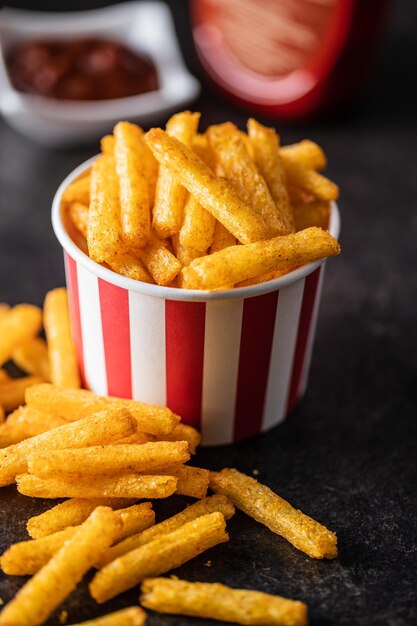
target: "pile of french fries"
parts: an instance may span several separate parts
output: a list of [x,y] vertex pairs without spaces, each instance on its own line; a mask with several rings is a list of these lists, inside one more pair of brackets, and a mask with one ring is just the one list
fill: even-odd
[[128,122],[118,122],[113,134],[102,138],[102,152],[91,168],[64,191],[62,201],[76,243],[95,261],[126,277],[159,285],[190,289],[214,290],[245,286],[277,278],[304,264],[340,253],[340,245],[326,230],[329,224],[330,202],[338,198],[338,187],[318,172],[327,165],[323,151],[316,143],[307,140],[281,148],[277,133],[252,119],[248,120],[247,133],[242,132],[230,122],[209,127],[204,133],[198,133],[199,114],[185,111],[172,116],[165,129],[155,128],[145,134],[141,128]]
[[[232,589],[222,584],[195,583],[160,577],[213,547],[229,540],[225,523],[234,515],[236,507],[311,557],[332,559],[337,557],[337,539],[335,534],[291,505],[253,478],[231,468],[213,472],[187,464],[200,442],[200,434],[193,428],[181,423],[180,418],[169,409],[132,400],[100,396],[81,388],[70,336],[66,290],[59,289],[47,294],[43,316],[47,343],[39,338],[43,315],[40,309],[26,305],[0,306],[0,367],[11,359],[30,374],[22,379],[11,379],[5,369],[0,369],[0,395],[5,413],[12,411],[0,426],[0,488],[15,483],[19,492],[29,498],[66,499],[27,521],[28,539],[10,546],[1,557],[0,566],[5,574],[32,576],[0,613],[0,626],[37,626],[45,622],[78,585],[89,570],[96,570],[88,586],[91,596],[101,604],[134,587],[141,585],[140,603],[144,607],[160,612],[210,618],[250,625],[304,626],[308,623],[307,606],[302,602],[251,590]],[[83,626],[142,626],[146,619],[145,611],[139,605],[87,622]],[[168,498],[175,493],[196,500],[173,516],[156,523],[152,500]],[[4,402],[6,395],[2,387],[25,380],[13,401]],[[22,405],[15,409],[17,399]]]

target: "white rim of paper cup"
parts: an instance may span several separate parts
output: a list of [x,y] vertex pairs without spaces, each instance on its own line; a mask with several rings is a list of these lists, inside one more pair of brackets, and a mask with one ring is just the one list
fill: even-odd
[[[146,295],[169,300],[184,301],[205,301],[239,299],[257,296],[278,290],[305,278],[326,261],[327,257],[301,267],[279,278],[250,286],[218,291],[194,290],[169,287],[151,284],[125,277],[96,263],[81,250],[70,237],[64,226],[61,211],[61,205],[62,195],[67,186],[96,161],[97,155],[84,162],[76,168],[63,180],[54,197],[52,205],[52,223],[55,234],[63,249],[78,263],[93,274],[106,281],[121,288]],[[336,203],[332,201],[330,217],[329,232],[337,239],[340,232],[340,214]]]

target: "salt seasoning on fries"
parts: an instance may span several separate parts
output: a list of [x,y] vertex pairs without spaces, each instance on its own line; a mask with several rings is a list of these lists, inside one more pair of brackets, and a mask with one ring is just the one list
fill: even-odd
[[234,469],[224,469],[217,473],[213,473],[210,486],[215,492],[226,495],[233,503],[237,507],[277,534],[281,535],[297,548],[314,558],[325,558],[332,559],[337,557],[337,538],[335,534],[314,520],[292,506],[266,486],[261,484],[253,478],[241,473]]
[[213,619],[250,626],[308,626],[307,607],[304,603],[261,592],[242,589],[234,589],[218,583],[189,582],[177,579],[156,578],[146,580],[142,583],[140,601],[144,607],[163,613]]
[[74,388],[80,387],[80,378],[75,350],[71,337],[67,290],[64,288],[59,288],[51,291],[46,295],[44,306],[44,323],[47,340],[49,357],[51,381],[58,386]]

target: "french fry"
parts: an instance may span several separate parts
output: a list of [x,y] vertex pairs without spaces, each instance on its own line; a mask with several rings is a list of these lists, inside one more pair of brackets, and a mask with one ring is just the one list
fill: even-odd
[[168,167],[177,177],[181,184],[219,221],[242,243],[248,243],[267,238],[269,234],[269,229],[253,208],[242,201],[229,181],[216,176],[212,170],[189,148],[160,129],[153,128],[146,135],[146,140],[153,153],[162,166]]
[[184,206],[183,220],[179,234],[179,240],[181,245],[185,247],[192,248],[204,253],[209,249],[212,243],[215,225],[216,221],[212,214],[207,211],[196,199],[193,195],[189,194]]
[[311,140],[304,140],[294,144],[283,146],[280,149],[280,156],[285,167],[289,167],[293,164],[297,164],[310,169],[321,170],[326,168],[327,164],[327,159],[321,147]]
[[104,507],[98,507],[76,532],[61,548],[41,570],[23,586],[12,601],[5,607],[0,615],[0,626],[37,626],[45,621],[57,606],[73,591],[84,575],[104,554],[113,541],[121,522],[111,509]]
[[175,467],[165,467],[163,471],[166,474],[174,476],[177,478],[177,484],[176,493],[182,495],[200,499],[205,497],[209,486],[210,472],[205,469],[183,465],[178,465]]
[[29,536],[34,539],[38,539],[57,532],[69,526],[77,526],[86,520],[95,508],[99,506],[104,506],[116,509],[131,505],[132,499],[109,498],[105,499],[78,499],[74,498],[65,501],[28,520],[26,527]]
[[27,373],[36,375],[40,377],[45,381],[50,381],[50,373],[48,351],[46,343],[41,337],[34,337],[19,345],[13,352],[12,358],[16,365],[21,369]]
[[314,558],[327,558],[331,559],[337,557],[337,538],[335,534],[314,520],[292,506],[267,487],[259,483],[253,478],[241,473],[234,469],[224,469],[220,472],[212,474],[210,485],[214,492],[226,495],[239,508],[257,521],[265,525],[273,532],[280,535],[297,548]]
[[316,198],[325,202],[329,202],[337,199],[339,195],[339,190],[338,186],[327,178],[315,171],[302,166],[296,163],[290,164],[283,162],[287,180],[289,185],[311,194]]
[[136,549],[111,562],[96,574],[89,586],[92,597],[100,604],[133,587],[146,578],[164,573],[179,566],[217,544],[228,541],[228,536],[225,530],[225,519],[221,513],[216,512],[201,517],[186,524],[169,534],[160,536],[151,542]]
[[122,275],[132,279],[142,281],[140,282],[152,283],[153,281],[151,277],[148,273],[139,259],[132,255],[127,253],[120,254],[109,263],[110,268],[114,271]]
[[216,168],[216,156],[209,142],[208,137],[206,133],[203,134],[196,134],[193,139],[192,146],[193,151],[198,155],[200,159],[206,163],[214,172]]
[[327,232],[315,227],[293,234],[279,237],[242,246],[233,246],[213,254],[194,260],[189,266],[182,269],[181,275],[184,285],[191,289],[213,289],[220,288],[225,285],[234,284],[263,274],[297,265],[302,265],[323,258],[340,254],[340,247],[336,239]]
[[97,262],[111,262],[122,248],[120,217],[119,186],[114,157],[101,154],[93,164],[91,184],[91,201],[90,205],[87,238],[89,256]]
[[196,429],[191,426],[181,423],[176,425],[173,430],[169,434],[164,436],[164,441],[187,441],[189,448],[189,452],[195,455],[197,447],[201,444],[201,435]]
[[186,266],[190,264],[195,258],[199,258],[203,254],[201,252],[195,249],[181,244],[179,239],[179,235],[175,234],[171,238],[176,257],[182,266]]
[[101,138],[100,142],[101,152],[106,155],[110,156],[114,156],[115,144],[115,139],[114,135],[106,135]]
[[71,220],[74,225],[81,234],[87,239],[88,228],[89,214],[89,206],[85,204],[78,202],[72,202],[68,208],[68,213]]
[[279,138],[274,129],[265,127],[253,119],[249,119],[247,123],[250,142],[253,150],[254,158],[256,164],[267,185],[279,215],[285,227],[286,234],[293,232],[294,226],[291,206],[286,187],[286,180],[280,156],[279,147]]
[[[162,239],[171,236],[179,231],[181,226],[183,212],[183,208],[187,193],[172,171],[163,165],[159,169],[159,173],[156,186],[155,196],[155,200],[153,208],[153,227],[158,236]],[[190,148],[197,129],[200,114],[185,111],[175,115],[167,122],[167,133],[183,144]]]
[[47,339],[51,382],[59,386],[73,388],[79,388],[81,384],[75,348],[71,335],[67,290],[64,288],[57,288],[47,293],[44,304],[44,326]]
[[6,447],[20,442],[31,437],[38,435],[68,423],[63,418],[26,406],[20,406],[14,412],[9,415],[7,420],[4,424],[0,425],[0,448]]
[[134,419],[125,409],[116,406],[82,419],[74,423],[69,423],[39,435],[30,438],[16,444],[0,450],[0,487],[13,483],[17,474],[27,472],[27,459],[30,454],[40,450],[53,450],[71,447],[84,447],[108,443],[133,433],[136,428],[136,424]]
[[85,205],[89,205],[90,201],[90,195],[91,177],[92,176],[88,175],[78,179],[69,185],[64,191],[62,197],[63,201],[71,203],[75,202],[79,202]]
[[[43,477],[65,476],[73,474],[79,474],[93,477],[97,475],[111,475],[136,472],[149,473],[155,473],[171,464],[187,462],[190,457],[187,442],[168,442],[163,441],[141,444],[122,444],[103,447],[102,446],[41,452],[36,452],[28,458],[28,464],[29,472]],[[186,483],[186,477],[181,479]]]
[[148,149],[143,138],[143,131],[137,126],[128,122],[120,122],[114,127],[116,171],[119,178],[122,236],[129,249],[137,250],[145,246],[150,238],[151,215],[150,210],[150,202],[148,184],[143,167],[143,148]]
[[235,125],[229,122],[224,124],[212,126],[208,129],[207,133],[210,144],[215,153],[218,162],[227,179],[231,182],[240,198],[246,203],[254,208],[262,218],[268,229],[267,238],[282,234],[287,234],[286,225],[271,196],[264,178],[262,177],[246,147],[245,143]]
[[34,376],[25,376],[21,378],[11,378],[8,380],[0,382],[0,405],[2,405],[6,412],[12,411],[22,404],[23,404],[26,390],[33,385],[43,382],[43,379],[38,376]]
[[2,315],[0,322],[0,366],[11,358],[14,350],[21,344],[37,335],[41,328],[42,322],[42,313],[39,307],[27,304],[21,304],[12,308]]
[[212,244],[209,252],[213,253],[222,250],[225,248],[236,245],[236,239],[220,222],[216,221],[215,226]]
[[[116,446],[122,444],[142,444],[154,441],[156,440],[154,436],[137,431],[135,433],[118,441],[112,442],[108,445]],[[163,435],[161,440],[165,440],[166,437],[168,437],[167,435]]]
[[161,578],[147,579],[142,583],[140,601],[144,607],[163,613],[174,614],[213,619],[250,626],[307,626],[308,622],[307,607],[304,603],[257,591],[242,589],[233,589],[220,583],[212,583],[190,582],[177,579]]
[[[40,538],[14,544],[2,555],[0,562],[2,570],[8,575],[32,575],[41,569],[64,544],[71,537],[77,532],[79,526],[72,526]],[[120,519],[121,524],[114,538],[114,542],[118,542],[131,534],[145,530],[154,524],[155,516],[150,503],[148,502],[131,506],[125,509],[115,511],[115,515]]]
[[72,626],[144,626],[146,618],[146,613],[139,607],[130,607],[106,615],[95,619],[80,623],[71,625]]
[[5,382],[10,380],[11,378],[5,369],[0,368],[0,383]]
[[103,476],[97,476],[91,479],[77,475],[71,479],[51,478],[43,478],[30,474],[21,474],[16,477],[18,491],[24,495],[43,498],[122,498],[143,499],[164,498],[173,494],[176,490],[177,479],[172,476],[128,474],[113,477]]
[[136,421],[138,429],[143,432],[156,435],[168,435],[179,422],[179,418],[167,408],[150,405],[138,401],[111,397],[100,396],[87,390],[77,389],[62,389],[51,384],[44,383],[31,388],[27,392],[25,397],[27,405],[45,410],[63,417],[69,421],[74,421],[79,419],[81,415],[87,416],[112,407],[126,408]]
[[163,243],[155,241],[141,251],[141,258],[147,270],[156,283],[160,285],[167,285],[172,282],[181,270],[181,264],[178,260]]
[[171,533],[188,523],[200,517],[211,513],[218,512],[222,514],[226,520],[230,519],[234,514],[234,507],[229,500],[225,496],[216,494],[193,503],[177,514],[149,528],[141,533],[135,534],[122,541],[109,549],[100,564],[101,567],[121,556],[152,541],[159,536]]
[[290,266],[279,270],[271,271],[251,279],[248,279],[235,284],[236,287],[244,287],[265,282],[279,278],[289,273],[290,272],[295,270],[299,266]]
[[10,310],[10,305],[9,305],[6,303],[4,303],[0,302],[0,321]]
[[296,231],[315,226],[327,229],[329,225],[330,213],[330,206],[329,202],[317,201],[306,203],[293,203],[294,218]]

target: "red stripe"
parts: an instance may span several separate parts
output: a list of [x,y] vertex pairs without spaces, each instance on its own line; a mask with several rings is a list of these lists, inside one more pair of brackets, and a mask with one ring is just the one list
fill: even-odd
[[287,405],[287,413],[289,413],[295,408],[300,396],[300,385],[301,379],[312,318],[321,269],[320,267],[307,277],[306,276],[301,309],[298,327],[298,331],[294,359],[293,368]]
[[204,351],[205,317],[205,303],[199,302],[183,302],[167,300],[165,304],[166,330],[166,352],[167,404],[169,408],[181,416],[184,422],[200,429],[201,419]]
[[241,440],[255,435],[261,432],[263,413],[273,339],[277,304],[279,291],[244,300],[239,362],[237,393],[235,411],[234,436],[236,440]]
[[83,343],[79,299],[77,267],[76,262],[66,253],[64,255],[66,270],[67,286],[70,318],[71,322],[71,332],[76,351],[80,371],[81,381],[84,388],[86,386],[83,347]]
[[108,394],[124,398],[132,398],[131,373],[130,342],[129,309],[128,291],[107,282],[99,278],[98,283],[102,324],[104,350],[106,369]]

